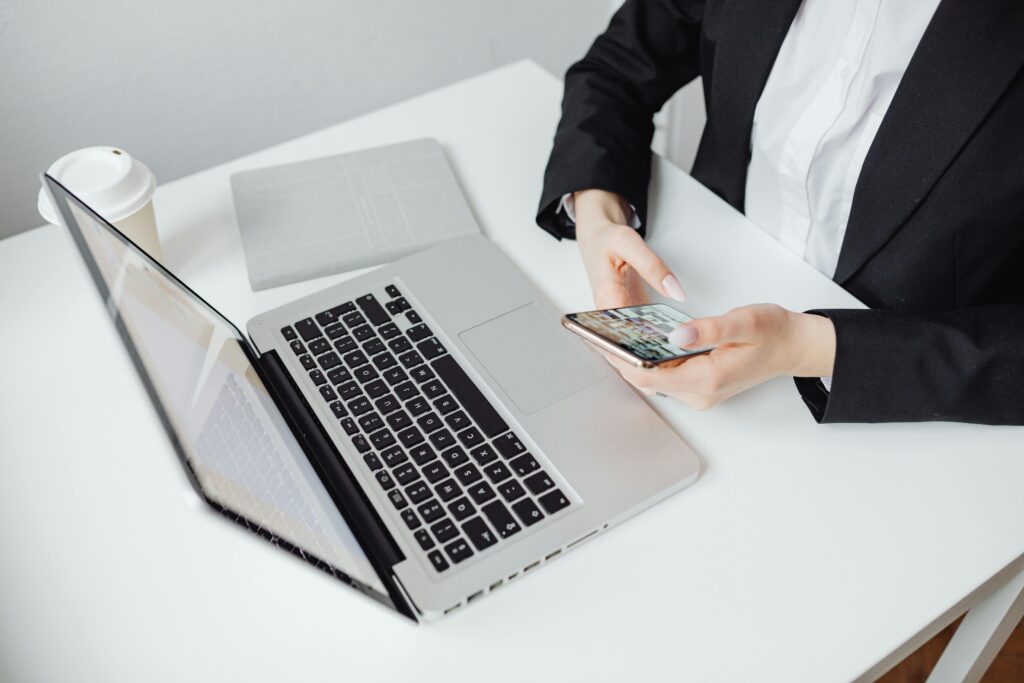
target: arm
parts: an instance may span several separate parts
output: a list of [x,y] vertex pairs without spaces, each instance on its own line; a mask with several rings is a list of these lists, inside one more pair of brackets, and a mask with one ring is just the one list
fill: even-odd
[[538,224],[557,238],[575,238],[575,227],[564,213],[556,212],[564,194],[594,188],[618,194],[635,207],[642,227],[645,221],[650,167],[650,145],[653,134],[653,116],[670,96],[699,74],[699,35],[704,6],[703,0],[628,0],[613,18],[606,32],[597,38],[585,57],[566,73],[561,119],[556,132],[552,153],[545,173],[544,186],[537,218]]

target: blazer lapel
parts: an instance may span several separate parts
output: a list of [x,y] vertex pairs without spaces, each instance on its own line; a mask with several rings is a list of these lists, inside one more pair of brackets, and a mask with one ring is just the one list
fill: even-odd
[[781,46],[802,0],[738,0],[729,7],[729,15],[722,17],[712,73],[712,86],[708,106],[708,119],[714,121],[716,154],[720,172],[720,190],[727,201],[739,209],[743,208],[747,172],[750,156],[750,141],[754,112]]
[[849,220],[834,278],[840,284],[852,277],[909,219],[1002,94],[1024,61],[1024,4],[1015,0],[942,0],[911,61],[865,159],[854,194]]

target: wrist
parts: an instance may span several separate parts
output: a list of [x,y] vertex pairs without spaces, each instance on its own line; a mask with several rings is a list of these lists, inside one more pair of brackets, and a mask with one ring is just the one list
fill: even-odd
[[618,194],[603,190],[589,189],[572,193],[577,223],[577,226],[609,223],[618,224],[626,224],[631,210],[627,201]]
[[832,376],[835,362],[836,338],[834,325],[829,318],[814,314],[791,312],[790,333],[788,343],[791,350],[791,366],[789,374],[798,377],[827,377]]

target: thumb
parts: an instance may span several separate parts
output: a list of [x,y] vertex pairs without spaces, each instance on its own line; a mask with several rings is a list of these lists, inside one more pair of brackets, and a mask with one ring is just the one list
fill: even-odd
[[669,343],[680,348],[700,348],[741,341],[744,339],[743,328],[736,316],[726,315],[695,320],[680,325],[668,335]]

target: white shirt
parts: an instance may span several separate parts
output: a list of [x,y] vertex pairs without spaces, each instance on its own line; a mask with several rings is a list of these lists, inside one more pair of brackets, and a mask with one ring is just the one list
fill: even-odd
[[[829,278],[834,275],[848,220],[854,191],[863,162],[911,58],[940,0],[804,0],[782,45],[755,110],[746,188],[745,213],[749,219]],[[571,195],[565,195],[559,207],[575,220]],[[634,214],[630,222],[638,228],[639,222]]]

